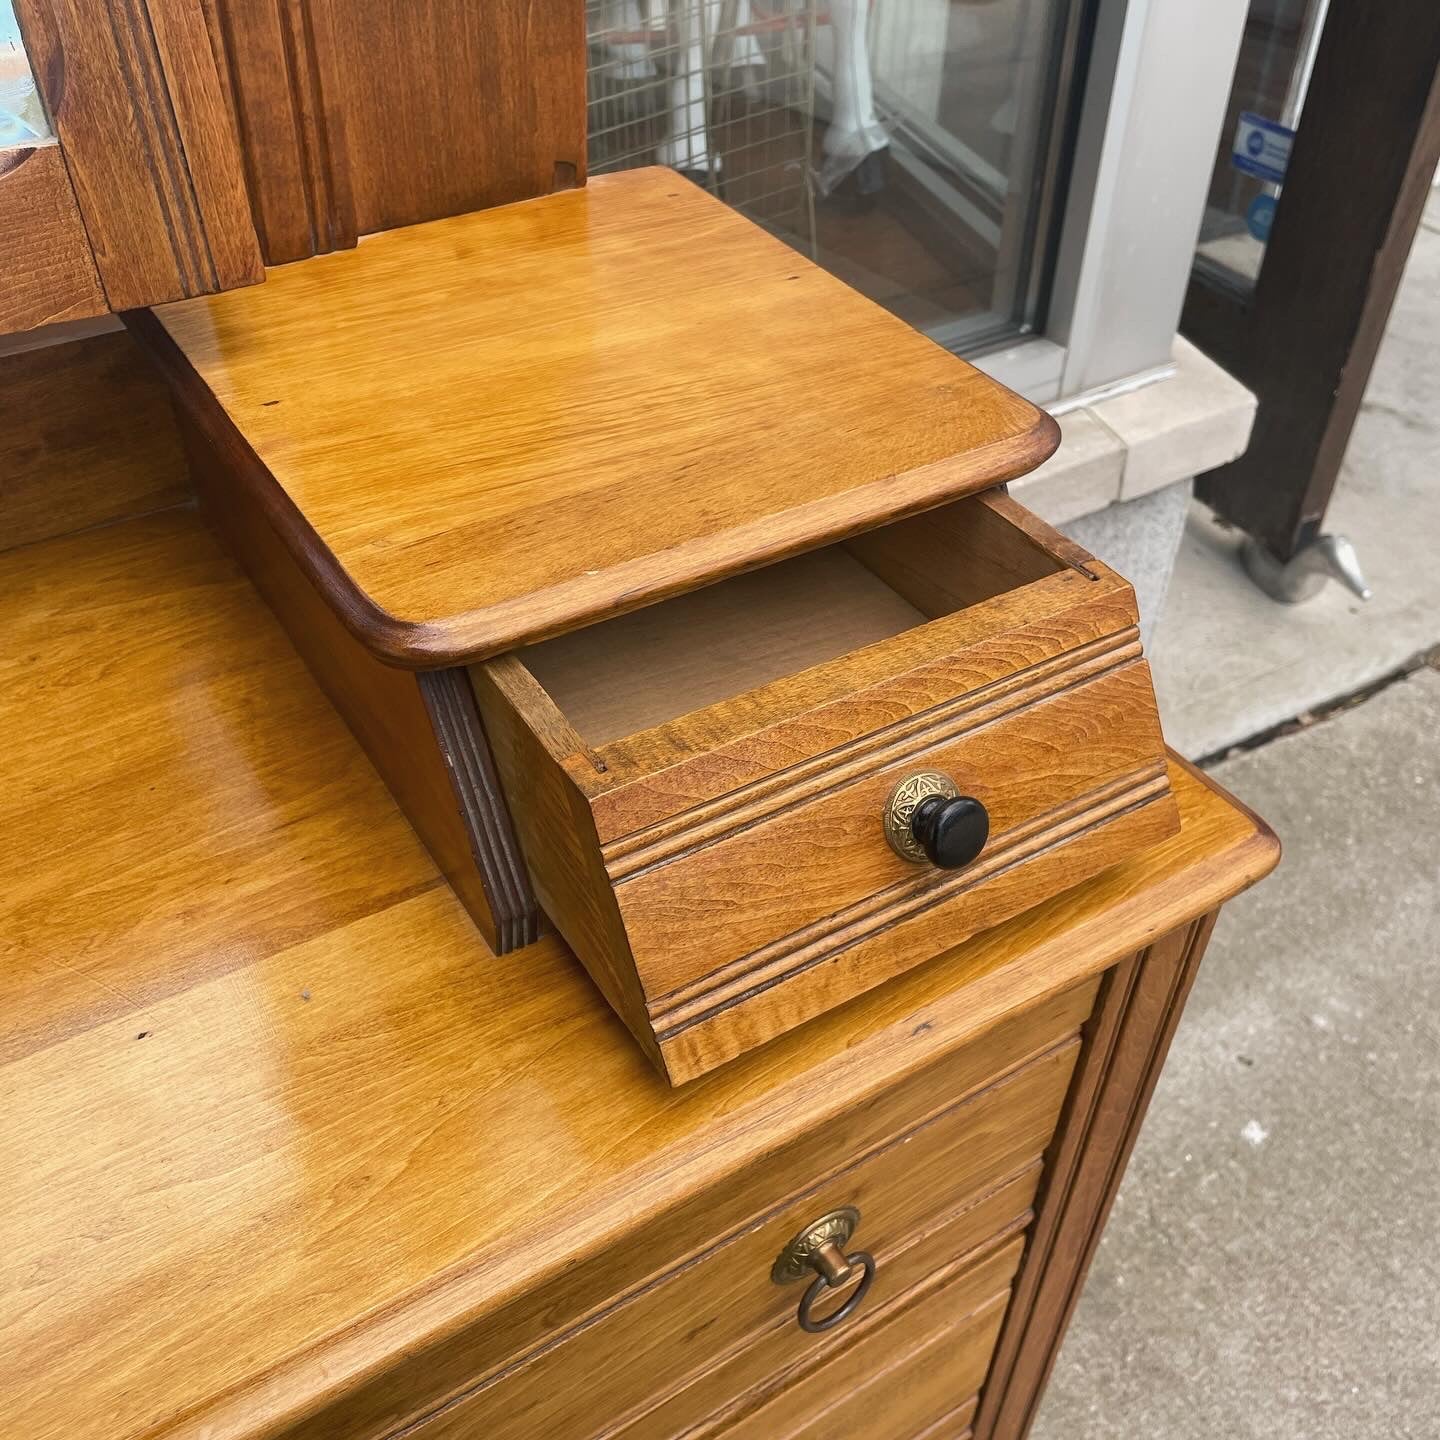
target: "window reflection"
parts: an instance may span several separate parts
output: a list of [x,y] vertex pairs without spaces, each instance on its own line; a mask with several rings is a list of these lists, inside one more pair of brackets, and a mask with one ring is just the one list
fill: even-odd
[[50,131],[24,48],[11,0],[0,0],[0,147],[24,146],[48,138]]
[[1039,324],[1053,243],[1058,158],[1066,122],[1081,0],[587,0],[591,172],[659,163],[676,168],[941,343],[969,352]]
[[1248,293],[1255,285],[1266,253],[1269,229],[1283,189],[1283,159],[1288,153],[1286,138],[1298,128],[1328,9],[1328,0],[1251,0],[1197,251],[1195,273],[1205,283],[1229,292]]

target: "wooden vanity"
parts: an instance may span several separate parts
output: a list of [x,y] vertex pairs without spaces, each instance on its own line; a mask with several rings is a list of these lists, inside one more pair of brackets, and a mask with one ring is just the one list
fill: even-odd
[[[576,191],[374,237],[352,251],[273,271],[263,286],[163,308],[131,321],[174,387],[206,504],[497,952],[533,942],[547,917],[664,1074],[681,1084],[1175,832],[1177,817],[1130,585],[993,487],[1032,467],[1054,447],[1054,421],[668,170],[609,174]],[[927,800],[945,822],[927,849],[912,818]]]
[[[34,544],[0,556],[7,682],[0,703],[11,780],[4,797],[3,897],[7,1201],[0,1224],[0,1393],[11,1432],[31,1440],[134,1437],[562,1437],[1021,1436],[1028,1424],[1219,906],[1276,862],[1272,835],[1194,771],[1169,763],[1180,829],[1161,842],[677,1090],[659,1076],[556,937],[494,956],[268,611],[189,507]],[[848,1206],[861,1216],[841,1253],[869,1256],[874,1282],[842,1322],[817,1334],[800,1329],[797,1310],[818,1275],[777,1285],[771,1270],[799,1235]],[[817,1321],[852,1300],[860,1262],[847,1283],[811,1299]]]
[[1005,493],[1055,447],[1054,421],[667,170],[584,178],[584,8],[574,4],[271,6],[228,0],[19,0],[56,141],[0,168],[0,206],[24,261],[0,282],[0,328],[124,312],[125,332],[0,357],[0,393],[19,398],[0,436],[0,818],[0,1174],[0,1434],[49,1440],[1021,1440],[1029,1426],[1220,905],[1276,864],[1275,836],[1163,744],[1130,585]]

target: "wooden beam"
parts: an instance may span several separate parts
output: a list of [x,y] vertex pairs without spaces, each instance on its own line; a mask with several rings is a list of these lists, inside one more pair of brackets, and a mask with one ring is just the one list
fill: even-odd
[[1197,493],[1222,516],[1245,529],[1285,560],[1319,532],[1440,156],[1440,8],[1431,0],[1394,0],[1378,7],[1363,0],[1332,0],[1281,198],[1255,290],[1246,303],[1192,279],[1182,322],[1183,331],[1258,394],[1259,405],[1251,443],[1243,457],[1202,477]]

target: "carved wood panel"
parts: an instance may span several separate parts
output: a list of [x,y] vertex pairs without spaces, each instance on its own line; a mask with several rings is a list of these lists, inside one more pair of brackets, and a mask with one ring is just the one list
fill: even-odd
[[[227,98],[235,113],[255,226],[266,263],[275,264],[353,246],[357,236],[345,118],[335,60],[333,10],[329,0],[203,0]],[[347,25],[358,23],[347,6]]]
[[351,246],[359,235],[538,196],[584,180],[584,8],[573,0],[494,0],[484,5],[449,0],[203,0],[227,95],[235,111],[257,234],[267,263],[280,263]]
[[0,236],[4,236],[4,260],[0,267],[0,334],[102,314],[107,308],[59,146],[46,145],[0,151]]
[[231,114],[225,101],[199,0],[15,0],[27,49],[63,152],[107,304],[114,311],[139,307],[256,282],[263,277]]
[[[29,165],[27,190],[47,166],[47,195],[62,203],[73,186],[73,211],[45,229],[65,243],[36,245],[22,304],[7,292],[0,327],[16,329],[78,314],[139,308],[258,282],[265,266],[353,246],[358,235],[537,196],[584,181],[584,8],[570,0],[496,0],[481,7],[465,0],[73,0],[15,0],[27,48],[63,153]],[[98,294],[83,296],[86,264],[98,278]]]

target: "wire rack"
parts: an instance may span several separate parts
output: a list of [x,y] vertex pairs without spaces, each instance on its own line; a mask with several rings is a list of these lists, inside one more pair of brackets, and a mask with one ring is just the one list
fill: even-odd
[[812,166],[816,0],[587,0],[589,168],[593,174],[659,163],[680,170],[756,222],[813,251],[814,241]]

